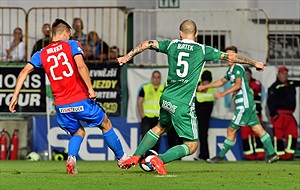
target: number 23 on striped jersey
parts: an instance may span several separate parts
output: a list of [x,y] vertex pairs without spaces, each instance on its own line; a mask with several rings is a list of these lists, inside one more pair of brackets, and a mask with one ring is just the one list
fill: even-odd
[[[72,76],[74,72],[71,65],[68,61],[68,59],[65,53],[63,52],[62,52],[57,55],[58,56],[52,55],[47,58],[47,62],[49,63],[53,61],[54,63],[55,64],[50,67],[50,72],[53,79],[54,80],[62,80],[63,78],[63,76],[68,77]],[[58,67],[60,63],[58,62],[61,60],[64,62],[61,62],[62,65],[66,65],[67,67],[67,69],[61,72],[62,75],[55,74],[54,70]]]

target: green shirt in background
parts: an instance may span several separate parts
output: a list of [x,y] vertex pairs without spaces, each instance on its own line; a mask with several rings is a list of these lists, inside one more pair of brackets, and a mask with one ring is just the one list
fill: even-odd
[[228,69],[225,76],[223,77],[227,80],[230,81],[231,85],[231,86],[235,84],[235,80],[238,78],[240,78],[242,79],[242,83],[241,88],[234,93],[235,95],[235,99],[236,109],[254,108],[252,107],[255,106],[252,89],[249,86],[245,70],[242,65],[238,64],[234,64],[233,66]]

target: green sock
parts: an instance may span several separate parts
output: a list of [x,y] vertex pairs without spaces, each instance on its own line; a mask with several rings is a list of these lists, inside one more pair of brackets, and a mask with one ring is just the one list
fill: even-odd
[[268,155],[271,155],[275,153],[274,146],[273,148],[272,141],[269,134],[267,133],[265,133],[260,139],[266,149],[268,153]]
[[165,153],[158,156],[165,164],[177,159],[181,158],[190,154],[190,150],[188,146],[184,144],[180,145],[178,145],[173,147],[169,149]]
[[146,151],[151,149],[157,142],[159,138],[160,137],[156,134],[150,129],[145,135],[139,145],[137,149],[134,154],[135,155],[139,155],[139,156],[143,155]]
[[224,142],[224,144],[222,149],[220,153],[219,154],[220,157],[223,158],[224,158],[224,157],[226,154],[231,148],[234,144],[234,141],[228,140],[230,139],[225,139]]

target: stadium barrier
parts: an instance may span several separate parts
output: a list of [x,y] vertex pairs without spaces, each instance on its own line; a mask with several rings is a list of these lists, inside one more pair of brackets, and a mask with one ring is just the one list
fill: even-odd
[[[23,29],[24,39],[26,46],[26,59],[29,59],[35,41],[42,38],[41,28],[44,23],[52,23],[54,19],[58,17],[67,20],[71,25],[73,18],[77,17],[82,18],[84,26],[83,31],[86,35],[89,31],[96,31],[103,40],[107,42],[109,46],[116,46],[120,48],[121,54],[124,54],[139,42],[148,39],[165,39],[178,38],[178,26],[181,21],[189,18],[195,20],[198,25],[199,34],[197,41],[217,48],[223,50],[225,46],[231,45],[235,45],[239,48],[239,52],[247,56],[252,57],[274,66],[287,65],[291,67],[291,75],[296,76],[300,76],[300,71],[294,69],[299,63],[300,59],[299,46],[300,48],[299,37],[299,20],[291,20],[269,19],[267,15],[263,9],[252,8],[244,9],[218,9],[214,10],[188,9],[129,9],[125,7],[73,7],[33,7],[26,12],[22,7],[0,7],[0,18],[2,25],[0,32],[0,61],[5,61],[3,54],[3,47],[5,42],[12,39],[12,32],[14,28],[19,27]],[[134,58],[134,62],[138,64],[148,63],[155,64],[166,64],[166,59],[152,52],[148,52]],[[165,23],[168,23],[167,28]]]
[[22,29],[23,35],[23,40],[27,45],[26,36],[26,12],[23,8],[19,7],[0,7],[0,58],[0,62],[2,62],[6,61],[6,57],[5,48],[7,45],[7,43],[12,41],[13,37],[13,32],[15,28],[19,27]]
[[26,36],[28,42],[27,47],[29,52],[27,54],[27,58],[30,58],[31,51],[34,44],[38,39],[42,38],[41,28],[44,23],[48,23],[52,24],[55,18],[59,18],[63,19],[68,22],[72,26],[73,18],[81,18],[83,22],[82,31],[86,36],[89,32],[93,31],[97,32],[100,38],[107,43],[110,47],[115,46],[119,47],[120,52],[124,52],[125,40],[125,20],[126,8],[113,6],[109,7],[73,7],[34,7],[28,10],[26,17],[26,23],[28,31]]

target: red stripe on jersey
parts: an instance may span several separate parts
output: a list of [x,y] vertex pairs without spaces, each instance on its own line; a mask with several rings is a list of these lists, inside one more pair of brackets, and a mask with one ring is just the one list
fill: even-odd
[[[66,41],[61,41],[57,42],[53,42],[41,51],[41,61],[48,77],[51,85],[52,91],[54,98],[55,104],[58,105],[68,104],[83,100],[88,98],[88,90],[85,84],[78,71],[78,69],[72,54],[72,50],[70,44]],[[81,48],[81,46],[78,42],[78,47]]]

